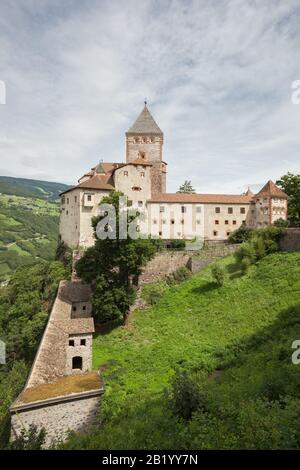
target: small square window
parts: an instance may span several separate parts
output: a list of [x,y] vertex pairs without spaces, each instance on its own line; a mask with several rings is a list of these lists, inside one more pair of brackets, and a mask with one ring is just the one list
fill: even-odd
[[236,225],[236,220],[234,220],[232,221],[233,225]]
[[225,224],[228,225],[229,223],[229,221],[227,220],[225,220]]
[[228,209],[228,214],[233,214],[233,209],[234,208],[230,207]]
[[227,230],[226,235],[229,236],[231,232],[229,230],[228,232]]
[[128,177],[126,176],[128,176],[128,171],[124,171],[124,176]]
[[240,208],[240,213],[243,214],[245,214],[245,208],[243,207]]
[[140,173],[140,174],[142,178],[145,177],[145,173],[143,172]]
[[69,340],[69,346],[70,346],[74,347],[75,345],[75,341],[73,340]]
[[215,209],[215,213],[220,213],[220,207],[216,207]]
[[217,236],[218,234],[218,232],[217,231],[213,231],[213,236]]
[[171,219],[171,223],[173,226],[175,222],[174,219]]
[[164,206],[160,206],[159,209],[160,213],[166,212],[165,211],[165,207]]
[[87,345],[86,344],[86,339],[81,339],[80,341],[80,345],[83,346]]
[[76,306],[73,306],[72,309],[74,312],[78,309],[77,308]]
[[219,220],[215,220],[215,224],[218,225],[219,224]]
[[89,196],[88,194],[87,199],[89,202],[92,200],[92,196],[90,195]]
[[198,218],[196,222],[199,226],[201,222]]

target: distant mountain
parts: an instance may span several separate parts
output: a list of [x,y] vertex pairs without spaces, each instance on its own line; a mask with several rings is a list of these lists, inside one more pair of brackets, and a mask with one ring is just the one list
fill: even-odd
[[59,198],[59,194],[69,188],[70,186],[60,183],[21,178],[2,176],[0,176],[0,193],[8,195],[12,195],[26,197],[30,197],[48,200],[51,201],[57,201]]

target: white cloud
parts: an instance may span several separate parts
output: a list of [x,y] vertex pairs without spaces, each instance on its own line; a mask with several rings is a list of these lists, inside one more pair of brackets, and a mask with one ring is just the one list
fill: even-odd
[[287,171],[300,171],[298,152],[300,143],[300,106],[291,105],[291,82],[300,78],[298,55],[300,43],[299,19],[300,9],[298,0],[283,1],[271,0],[267,2],[238,0],[213,2],[201,1],[99,1],[20,0],[15,2],[1,1],[0,36],[0,79],[7,83],[7,105],[0,107],[0,170],[2,174],[10,174],[72,183],[99,160],[119,161],[124,159],[124,133],[141,110],[143,99],[147,96],[150,109],[165,134],[164,158],[168,163],[168,189],[174,191],[184,179],[190,179],[199,192],[234,192],[243,190],[248,184],[264,183],[269,178],[275,179]]

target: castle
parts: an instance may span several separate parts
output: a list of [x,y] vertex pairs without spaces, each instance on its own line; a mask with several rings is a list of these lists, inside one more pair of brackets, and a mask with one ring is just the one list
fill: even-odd
[[126,133],[126,162],[120,163],[101,162],[80,178],[77,185],[61,194],[60,238],[69,248],[87,247],[93,245],[94,239],[91,219],[99,213],[99,205],[103,197],[108,195],[111,191],[119,191],[125,194],[133,207],[145,213],[147,220],[140,223],[136,230],[165,239],[186,239],[198,236],[208,240],[222,241],[227,239],[231,232],[243,225],[254,228],[261,228],[271,224],[278,219],[287,217],[287,195],[270,180],[256,195],[249,190],[241,195],[170,193],[166,193],[166,182],[167,164],[163,159],[163,133],[152,116],[145,102],[142,112]]

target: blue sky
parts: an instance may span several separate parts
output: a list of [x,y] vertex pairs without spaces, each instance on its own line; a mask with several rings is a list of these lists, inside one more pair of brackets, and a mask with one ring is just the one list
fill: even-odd
[[1,0],[0,31],[0,80],[6,81],[7,103],[0,106],[0,174],[72,183],[98,161],[122,161],[125,157],[124,133],[140,112],[146,96],[149,108],[165,135],[164,158],[168,163],[168,191],[176,191],[185,178],[191,180],[198,192],[242,192],[249,184],[256,188],[270,178],[275,180],[287,171],[300,172],[300,106],[291,103],[292,81],[300,79],[300,0],[228,1],[109,0]]

